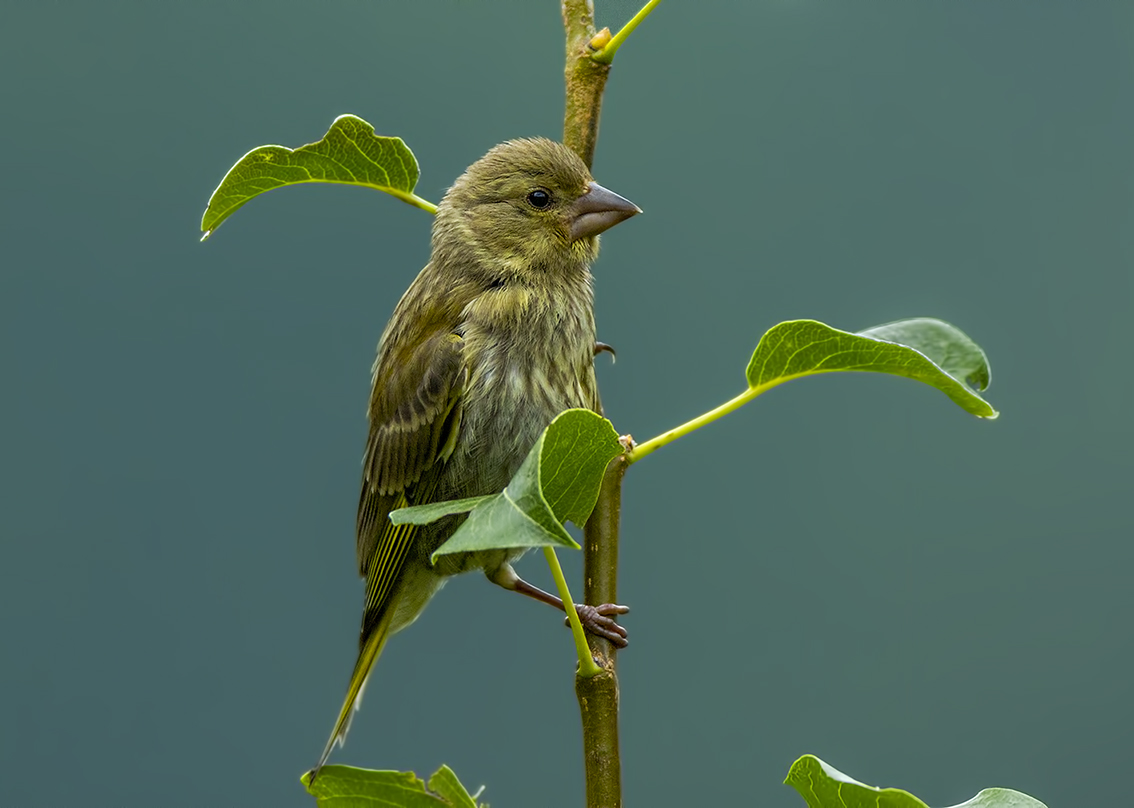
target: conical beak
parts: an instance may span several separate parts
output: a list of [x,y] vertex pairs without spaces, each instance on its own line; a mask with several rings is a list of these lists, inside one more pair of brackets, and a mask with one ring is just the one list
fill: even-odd
[[583,238],[596,236],[613,226],[641,212],[640,208],[632,202],[592,181],[589,185],[589,190],[571,206],[569,215],[570,237],[573,242]]

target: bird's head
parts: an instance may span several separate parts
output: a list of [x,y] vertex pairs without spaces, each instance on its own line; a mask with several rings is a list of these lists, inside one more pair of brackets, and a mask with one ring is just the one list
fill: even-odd
[[[462,263],[461,258],[472,258],[478,265],[491,267],[506,280],[535,280],[538,275],[583,272],[597,253],[598,234],[641,211],[633,203],[595,183],[582,160],[568,148],[546,138],[511,140],[495,147],[473,165],[455,182],[439,205],[434,232],[434,249],[449,253],[446,258]],[[471,249],[472,255],[460,255]]]

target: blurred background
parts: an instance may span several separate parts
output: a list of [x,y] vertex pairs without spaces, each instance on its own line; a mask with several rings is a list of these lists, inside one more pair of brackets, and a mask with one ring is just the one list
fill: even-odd
[[[952,805],[996,784],[1021,789],[1054,807],[1125,802],[1134,710],[1130,693],[1134,452],[1129,334],[1134,308],[1134,6],[1125,1],[664,2],[619,53],[607,92],[594,176],[646,211],[607,235],[596,272],[599,336],[619,351],[597,359],[607,415],[642,441],[741,392],[745,364],[761,333],[778,321],[809,316],[851,331],[907,316],[940,316],[968,332],[991,356],[997,422],[977,421],[930,387],[874,374],[832,375],[792,383],[633,468],[626,480],[621,585],[632,646],[620,656],[626,803],[633,805],[803,805],[782,780],[794,758],[809,751],[868,784],[904,787],[934,806]],[[337,115],[351,111],[411,145],[423,169],[417,193],[434,201],[468,164],[504,138],[561,134],[563,37],[555,0],[9,3],[0,30],[0,291],[2,564],[0,568],[0,745],[6,806],[311,805],[297,778],[314,763],[338,710],[355,652],[362,588],[355,574],[353,531],[373,348],[395,302],[428,257],[430,217],[383,194],[328,185],[292,188],[253,200],[202,246],[197,228],[211,190],[250,147],[317,141]],[[495,807],[582,805],[581,754],[570,637],[552,612],[470,576],[453,581],[412,629],[391,640],[339,763],[431,773],[444,762]],[[637,0],[596,0],[599,23],[616,29],[636,11]],[[532,556],[519,571],[547,586],[543,560]],[[562,554],[579,591],[579,558]]]

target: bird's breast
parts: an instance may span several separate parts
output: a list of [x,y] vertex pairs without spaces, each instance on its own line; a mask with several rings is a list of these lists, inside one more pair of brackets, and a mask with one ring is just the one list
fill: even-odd
[[563,410],[571,408],[597,408],[598,400],[593,361],[595,330],[589,297],[578,306],[565,306],[533,313],[508,325],[470,321],[464,327],[464,352],[471,372],[464,396],[460,433],[450,463],[453,483],[461,489],[460,497],[494,493],[505,487],[545,427]]

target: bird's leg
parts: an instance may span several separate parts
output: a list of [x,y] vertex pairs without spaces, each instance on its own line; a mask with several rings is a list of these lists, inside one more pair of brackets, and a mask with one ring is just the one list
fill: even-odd
[[[620,649],[628,646],[627,631],[615,621],[613,615],[626,614],[630,607],[616,604],[602,604],[598,606],[575,604],[576,611],[585,630],[592,635],[608,640]],[[517,575],[509,564],[504,564],[495,570],[485,572],[489,580],[505,589],[517,592],[564,611],[564,603],[560,598],[525,581]]]

